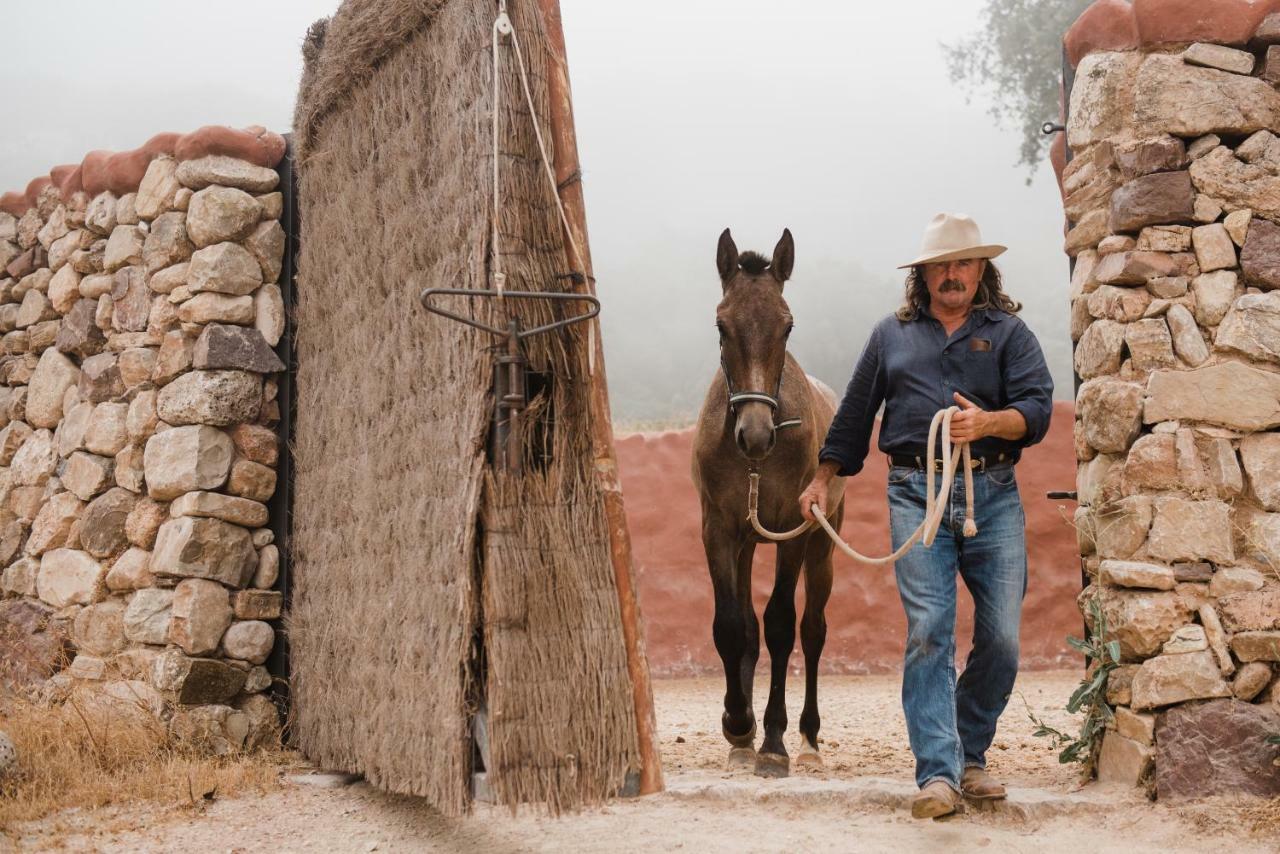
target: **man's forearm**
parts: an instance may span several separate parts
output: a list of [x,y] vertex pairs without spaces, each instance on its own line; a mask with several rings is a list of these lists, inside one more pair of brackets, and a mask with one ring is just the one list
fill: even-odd
[[839,470],[839,463],[833,460],[825,460],[820,462],[814,477],[818,482],[825,484],[834,478],[837,474]]
[[1021,412],[1016,409],[1009,408],[988,413],[991,418],[991,425],[987,431],[987,435],[997,438],[1013,441],[1019,440],[1025,437],[1027,433],[1027,423]]

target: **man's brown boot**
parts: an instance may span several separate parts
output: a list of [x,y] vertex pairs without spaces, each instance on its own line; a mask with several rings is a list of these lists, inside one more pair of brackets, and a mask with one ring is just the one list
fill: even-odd
[[964,796],[977,800],[996,800],[1005,798],[1007,793],[1004,785],[1000,783],[990,776],[985,769],[975,766],[965,767],[961,780],[961,788]]
[[960,794],[949,785],[941,780],[932,780],[912,799],[912,816],[917,819],[936,818],[954,813],[960,801]]

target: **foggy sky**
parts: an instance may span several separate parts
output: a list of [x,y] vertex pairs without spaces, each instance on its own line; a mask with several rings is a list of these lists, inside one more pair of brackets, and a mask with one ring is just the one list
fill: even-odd
[[[1051,171],[1043,166],[1029,188],[1017,160],[1019,135],[993,124],[981,99],[970,104],[948,78],[939,46],[974,29],[981,0],[935,0],[875,5],[823,0],[659,0],[627,5],[591,0],[562,0],[593,253],[602,298],[606,355],[616,416],[627,420],[681,418],[696,408],[717,361],[713,311],[719,295],[713,254],[720,229],[730,226],[740,248],[770,253],[784,226],[796,236],[796,268],[786,294],[797,322],[791,348],[806,366],[841,391],[873,321],[899,304],[902,274],[894,268],[917,254],[923,227],[938,210],[966,212],[979,220],[985,240],[1010,246],[1000,261],[1008,290],[1027,305],[1022,315],[1039,337],[1053,368],[1059,398],[1071,398],[1066,259],[1061,250],[1061,208]],[[65,2],[12,4],[5,12],[11,38],[0,59],[0,77],[6,84],[7,121],[0,137],[0,190],[18,189],[56,163],[75,163],[91,148],[132,149],[157,131],[187,131],[204,124],[261,125],[287,132],[301,68],[299,46],[307,25],[337,8],[336,0],[194,3],[135,0],[119,4]]]

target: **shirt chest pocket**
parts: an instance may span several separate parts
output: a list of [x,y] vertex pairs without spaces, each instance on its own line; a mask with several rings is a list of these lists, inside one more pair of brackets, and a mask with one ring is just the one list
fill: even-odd
[[989,407],[996,408],[1002,400],[1000,371],[998,355],[992,350],[987,350],[972,350],[965,352],[961,360],[965,390],[978,397]]

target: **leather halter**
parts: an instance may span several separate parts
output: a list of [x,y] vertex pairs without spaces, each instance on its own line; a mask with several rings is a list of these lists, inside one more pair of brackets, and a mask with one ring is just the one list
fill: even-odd
[[[782,377],[785,372],[785,361],[773,396],[760,391],[749,391],[735,392],[732,379],[722,357],[721,365],[729,394],[728,401],[731,412],[736,416],[736,405],[740,403],[753,402],[759,402],[764,403],[770,407],[776,420],[780,405]],[[803,422],[799,417],[773,423],[774,430],[778,430],[787,427],[798,426]]]

